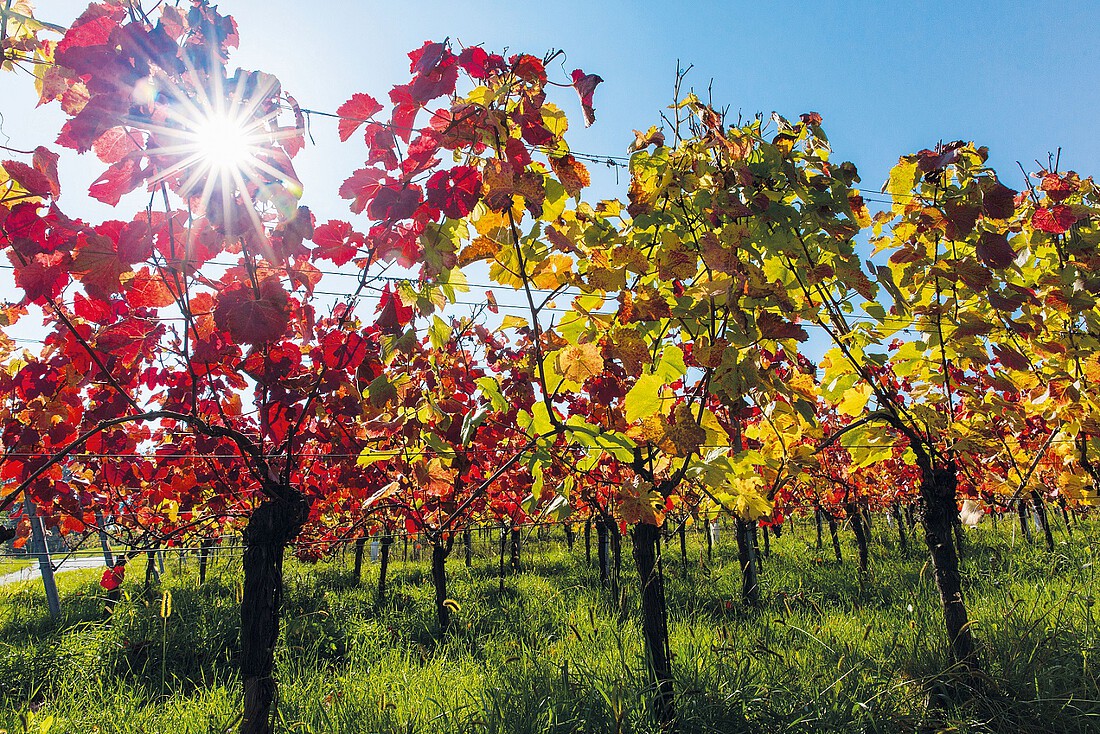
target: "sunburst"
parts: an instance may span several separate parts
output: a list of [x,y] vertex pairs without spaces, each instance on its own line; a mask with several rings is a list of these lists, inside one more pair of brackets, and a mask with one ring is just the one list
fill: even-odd
[[148,80],[135,90],[135,97],[153,111],[152,120],[135,121],[135,127],[143,127],[150,135],[146,152],[158,170],[153,183],[166,183],[183,197],[198,200],[204,211],[213,204],[225,212],[231,211],[238,196],[257,231],[263,231],[258,205],[266,202],[282,209],[301,195],[301,184],[293,174],[288,156],[278,143],[299,133],[295,128],[280,128],[276,121],[280,110],[278,81],[268,75],[239,74],[227,83],[214,75],[209,91],[201,86],[184,88],[163,77]]

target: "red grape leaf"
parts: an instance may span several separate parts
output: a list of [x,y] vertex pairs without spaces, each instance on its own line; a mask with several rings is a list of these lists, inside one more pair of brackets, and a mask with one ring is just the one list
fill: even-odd
[[60,186],[58,178],[58,162],[59,156],[44,147],[40,146],[33,151],[32,163],[33,167],[45,176],[49,183],[51,196],[56,199],[60,196]]
[[131,192],[138,187],[144,178],[144,172],[138,167],[138,159],[131,155],[112,165],[94,182],[89,186],[89,194],[94,198],[113,207],[118,204],[122,196]]
[[591,126],[595,120],[595,114],[593,104],[593,94],[597,85],[604,80],[596,74],[586,74],[579,69],[575,69],[572,73],[573,86],[579,95],[586,127]]
[[487,66],[490,57],[486,51],[480,47],[475,46],[464,49],[459,56],[459,64],[462,68],[471,78],[478,79],[485,79],[490,75]]
[[95,141],[93,145],[94,152],[101,161],[108,164],[117,163],[128,155],[141,149],[136,139],[137,134],[123,127],[119,126],[104,131]]
[[126,284],[127,302],[134,307],[142,307],[155,308],[166,307],[175,303],[172,293],[161,276],[150,273],[149,268],[143,268]]
[[997,219],[1004,219],[1012,216],[1015,210],[1014,198],[1017,192],[999,182],[995,182],[992,187],[983,193],[982,204],[983,211],[986,216]]
[[421,203],[420,188],[416,186],[402,187],[392,184],[380,188],[367,206],[368,215],[377,220],[384,220],[395,221],[410,218]]
[[214,320],[218,327],[227,332],[237,343],[257,345],[271,342],[283,336],[289,322],[289,298],[279,279],[275,277],[269,277],[260,282],[257,294],[251,287],[240,285],[220,292],[214,312]]
[[339,195],[343,198],[352,200],[351,209],[354,213],[362,213],[368,202],[374,198],[382,187],[385,176],[383,172],[373,169],[364,168],[356,170],[339,188]]
[[132,271],[129,266],[121,262],[114,243],[110,238],[100,234],[81,235],[78,239],[78,246],[74,253],[71,269],[73,274],[84,284],[99,287],[107,293],[116,293],[121,290],[120,276]]
[[400,333],[403,327],[410,322],[413,316],[413,311],[411,307],[404,304],[396,292],[392,291],[388,283],[382,293],[377,311],[378,315],[375,323],[383,332],[393,334]]
[[801,342],[808,340],[808,334],[802,327],[794,323],[787,321],[777,314],[765,311],[759,314],[757,318],[757,326],[760,330],[762,338],[769,339],[794,339]]
[[481,176],[477,170],[470,166],[456,166],[447,171],[437,171],[429,180],[427,186],[427,202],[439,209],[449,218],[459,219],[468,215],[480,199]]
[[1012,347],[1007,345],[1002,345],[994,344],[991,349],[1000,361],[1002,365],[1011,369],[1020,371],[1029,370],[1031,366],[1030,360]]
[[382,105],[369,95],[364,93],[356,93],[346,102],[337,109],[337,113],[340,117],[338,124],[338,133],[341,141],[346,141],[365,122],[382,109]]
[[329,260],[338,266],[345,264],[355,257],[361,247],[365,246],[366,241],[364,234],[354,231],[349,223],[337,220],[331,220],[315,228],[312,240],[316,246],[313,257]]
[[1048,173],[1043,178],[1040,186],[1041,190],[1045,192],[1050,200],[1058,204],[1070,196],[1077,188],[1075,184],[1067,177],[1062,177],[1054,173]]
[[1006,268],[1014,261],[1016,254],[1008,242],[1006,235],[988,231],[983,231],[976,247],[977,257],[987,266],[1000,269]]
[[63,287],[68,283],[70,278],[69,269],[71,258],[67,252],[38,253],[24,265],[15,251],[9,251],[9,255],[14,267],[15,284],[25,293],[25,301],[40,304],[59,295]]
[[24,189],[33,196],[44,197],[51,195],[51,183],[45,175],[31,166],[21,162],[7,159],[0,164],[10,177]]
[[1042,207],[1035,210],[1032,217],[1032,226],[1041,231],[1056,234],[1062,234],[1068,231],[1076,221],[1077,217],[1068,206],[1059,204],[1051,208]]

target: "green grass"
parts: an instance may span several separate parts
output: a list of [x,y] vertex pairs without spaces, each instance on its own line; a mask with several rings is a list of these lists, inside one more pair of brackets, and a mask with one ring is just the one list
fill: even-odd
[[34,559],[15,558],[7,557],[5,558],[0,558],[0,576],[18,571],[35,563]]
[[[682,564],[675,538],[665,549],[677,701],[682,732],[864,731],[1100,732],[1100,629],[1096,604],[1100,522],[1082,523],[1071,541],[1062,534],[1055,552],[1011,542],[1010,524],[968,531],[965,568],[969,607],[988,677],[979,696],[944,709],[928,709],[928,692],[948,677],[936,592],[922,548],[899,554],[892,529],[875,522],[871,579],[861,588],[847,536],[843,565],[817,553],[806,521],[774,541],[762,580],[765,600],[762,610],[746,610],[736,601],[740,583],[730,534],[724,533],[711,564],[704,563],[700,538],[690,536],[689,564]],[[373,603],[377,566],[367,566],[362,588],[350,579],[350,557],[315,565],[287,562],[286,614],[278,654],[280,732],[499,732],[654,732],[628,540],[624,539],[623,602],[607,600],[579,542],[571,555],[558,541],[528,544],[523,555],[530,570],[510,579],[501,595],[491,554],[464,568],[458,543],[449,563],[450,595],[460,604],[449,639],[438,641],[426,561],[393,564],[389,601],[379,609]],[[218,732],[233,728],[240,697],[235,673],[239,561],[225,556],[214,564],[205,587],[198,587],[193,557],[182,570],[171,560],[164,583],[147,603],[135,568],[111,626],[103,623],[96,570],[59,575],[64,617],[56,623],[46,618],[40,583],[0,589],[0,730],[25,731],[20,716],[34,711],[31,732],[52,716],[51,732]],[[159,615],[163,590],[172,593],[173,611],[166,623]]]

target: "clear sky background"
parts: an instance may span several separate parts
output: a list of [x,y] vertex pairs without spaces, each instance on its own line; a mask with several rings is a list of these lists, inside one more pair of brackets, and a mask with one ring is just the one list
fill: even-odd
[[[958,138],[989,146],[992,164],[1013,189],[1024,186],[1017,160],[1030,172],[1061,146],[1062,166],[1087,175],[1100,172],[1096,130],[1100,117],[1096,74],[1100,66],[1100,2],[1029,3],[1007,2],[691,2],[638,3],[565,0],[543,2],[223,0],[220,10],[237,18],[242,43],[230,64],[275,74],[304,107],[332,112],[355,92],[366,92],[385,102],[391,85],[408,81],[408,52],[428,40],[450,39],[494,51],[526,52],[541,56],[550,48],[566,51],[564,64],[550,71],[562,83],[575,67],[605,79],[595,93],[597,124],[584,130],[577,98],[572,89],[551,89],[551,96],[573,119],[569,141],[577,152],[623,156],[633,129],[660,123],[659,113],[670,103],[677,64],[694,66],[687,83],[703,94],[710,86],[716,105],[747,116],[777,111],[790,119],[807,110],[822,113],[836,159],[856,162],[867,192],[877,192],[898,156]],[[334,217],[355,220],[335,191],[364,158],[362,143],[338,144],[335,121],[314,117],[311,134],[316,141],[295,159],[307,203],[321,221]],[[26,75],[0,74],[1,144],[24,149],[53,142],[64,118],[55,104],[35,111],[33,85]],[[105,167],[89,155],[82,160],[71,154],[62,158],[63,210],[92,221],[132,217],[149,195],[137,192],[124,199],[116,213],[86,197],[87,186]],[[589,198],[625,197],[626,176],[592,165],[594,186]],[[39,0],[37,16],[67,26],[86,5],[74,0]]]
[[[242,44],[231,63],[275,74],[304,107],[332,111],[355,92],[368,92],[383,101],[391,85],[408,80],[407,52],[428,40],[452,39],[492,50],[526,51],[540,56],[550,48],[562,48],[569,56],[554,72],[564,82],[573,67],[600,74],[605,80],[596,93],[597,124],[585,131],[575,95],[569,88],[551,91],[574,120],[570,144],[581,152],[623,155],[635,129],[659,122],[659,111],[670,103],[676,63],[695,65],[688,82],[701,92],[712,86],[715,102],[748,115],[777,111],[789,118],[810,110],[822,113],[837,158],[855,161],[868,191],[877,190],[897,157],[943,140],[968,139],[990,147],[991,162],[1014,189],[1023,184],[1016,160],[1031,170],[1061,145],[1063,165],[1087,175],[1100,170],[1095,131],[1100,118],[1096,72],[1100,67],[1100,3],[936,2],[592,2],[388,2],[341,0],[223,0],[219,8],[238,20]],[[308,202],[322,218],[349,214],[335,188],[361,161],[362,148],[357,144],[338,145],[333,122],[314,118],[313,136],[319,145],[300,154],[297,162]],[[19,149],[52,142],[62,119],[55,105],[35,112],[29,79],[5,73],[0,76],[0,112],[5,116],[0,141]],[[112,216],[101,207],[84,204],[83,190],[103,165],[64,162],[61,174],[71,180],[62,201],[67,211],[92,218]],[[37,13],[40,18],[66,26],[87,4],[70,0],[39,0]],[[612,172],[594,172],[598,197],[623,195]]]

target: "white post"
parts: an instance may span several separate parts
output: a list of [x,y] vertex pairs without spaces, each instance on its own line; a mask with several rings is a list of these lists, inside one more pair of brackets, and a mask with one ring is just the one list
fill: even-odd
[[36,515],[33,501],[28,498],[24,502],[24,510],[28,516],[30,522],[32,535],[32,553],[38,556],[40,573],[43,581],[49,613],[52,619],[60,618],[60,605],[58,592],[42,519]]

